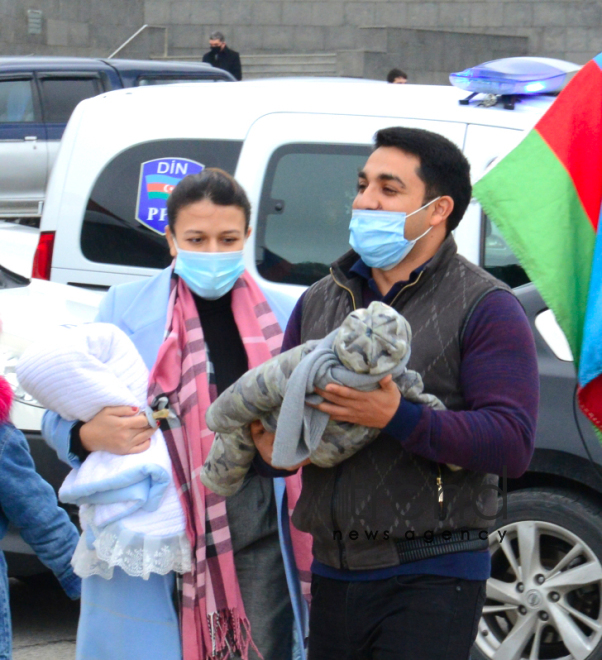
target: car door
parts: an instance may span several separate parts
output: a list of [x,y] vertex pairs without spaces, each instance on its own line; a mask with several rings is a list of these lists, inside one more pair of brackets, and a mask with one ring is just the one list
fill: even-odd
[[34,217],[40,215],[47,177],[48,160],[47,154],[46,131],[41,114],[37,90],[33,75],[24,75],[0,76],[0,217]]
[[74,109],[80,101],[98,95],[105,91],[105,84],[101,75],[96,72],[80,72],[76,73],[54,72],[37,72],[37,78],[41,99],[43,116],[45,124],[47,137],[48,169],[49,174],[56,158],[61,139],[67,123]]

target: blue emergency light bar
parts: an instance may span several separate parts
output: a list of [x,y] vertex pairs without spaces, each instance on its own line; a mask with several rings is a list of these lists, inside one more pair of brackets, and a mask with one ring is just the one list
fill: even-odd
[[477,65],[460,72],[451,73],[449,77],[451,84],[474,94],[480,93],[498,95],[528,95],[559,91],[565,84],[571,74],[580,69],[580,65],[552,58],[534,57],[514,57],[496,60]]

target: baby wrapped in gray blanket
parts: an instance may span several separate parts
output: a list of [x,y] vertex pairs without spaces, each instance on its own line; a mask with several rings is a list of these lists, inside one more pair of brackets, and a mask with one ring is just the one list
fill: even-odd
[[308,459],[319,467],[332,467],[345,460],[374,440],[381,430],[331,420],[328,415],[308,405],[321,403],[323,399],[313,390],[334,383],[364,391],[377,390],[379,381],[390,373],[404,398],[440,410],[446,409],[437,397],[423,393],[422,377],[406,367],[410,357],[411,329],[405,318],[392,308],[380,302],[374,302],[366,309],[358,309],[349,314],[340,327],[321,340],[311,340],[280,355],[249,371],[219,396],[206,413],[207,426],[216,433],[214,442],[200,474],[202,483],[216,493],[225,496],[233,495],[242,484],[256,451],[248,425],[259,418],[267,430],[276,433],[273,449],[272,462],[275,467],[290,468]]

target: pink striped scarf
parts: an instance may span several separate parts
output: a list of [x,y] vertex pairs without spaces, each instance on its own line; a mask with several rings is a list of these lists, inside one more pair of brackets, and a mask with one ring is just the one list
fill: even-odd
[[[200,322],[192,294],[182,279],[174,275],[168,310],[166,337],[150,376],[149,399],[153,400],[163,394],[168,397],[170,409],[177,415],[178,420],[171,420],[164,433],[172,462],[175,481],[187,520],[187,534],[193,550],[192,572],[183,576],[181,624],[184,660],[222,660],[237,651],[246,660],[251,639],[250,625],[246,616],[237,579],[224,499],[205,488],[198,477],[213,441],[213,434],[205,424],[205,412],[217,394],[209,385],[207,353]],[[232,309],[248,358],[250,369],[279,353],[282,340],[281,330],[262,293],[246,271],[237,282],[232,293]],[[304,595],[309,601],[309,588],[312,538],[291,526],[291,537]],[[301,491],[301,479],[298,473],[286,479],[289,511],[293,510]]]

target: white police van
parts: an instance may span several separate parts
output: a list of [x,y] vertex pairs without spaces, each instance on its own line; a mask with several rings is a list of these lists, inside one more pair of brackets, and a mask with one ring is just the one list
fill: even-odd
[[[6,331],[0,345],[1,367],[13,380],[18,397],[14,418],[35,446],[42,411],[19,390],[10,367],[21,348],[52,324],[90,321],[102,291],[111,285],[153,275],[171,261],[163,237],[166,195],[183,175],[211,166],[229,170],[245,188],[252,204],[252,234],[245,251],[246,266],[259,283],[283,326],[302,290],[329,272],[329,264],[348,249],[348,224],[358,171],[370,152],[374,133],[380,128],[399,125],[437,131],[458,145],[469,159],[475,181],[494,159],[518,142],[554,101],[551,95],[522,96],[526,84],[546,85],[530,76],[514,78],[519,90],[492,88],[492,76],[481,79],[481,91],[502,93],[503,97],[481,96],[464,105],[467,92],[455,87],[404,85],[341,79],[281,79],[212,85],[210,97],[193,85],[115,91],[80,103],[68,124],[48,189],[31,284],[0,291],[0,308]],[[502,545],[497,534],[491,537],[493,568],[485,611],[479,626],[475,655],[481,658],[602,658],[602,451],[584,418],[573,411],[575,376],[571,356],[561,331],[500,234],[473,199],[455,234],[460,252],[514,287],[532,323],[540,361],[542,396],[536,451],[527,475],[507,483],[507,518],[496,523],[507,532]],[[556,590],[546,588],[545,577],[555,572],[565,574]],[[465,84],[474,72],[466,72],[459,85],[475,90]]]

